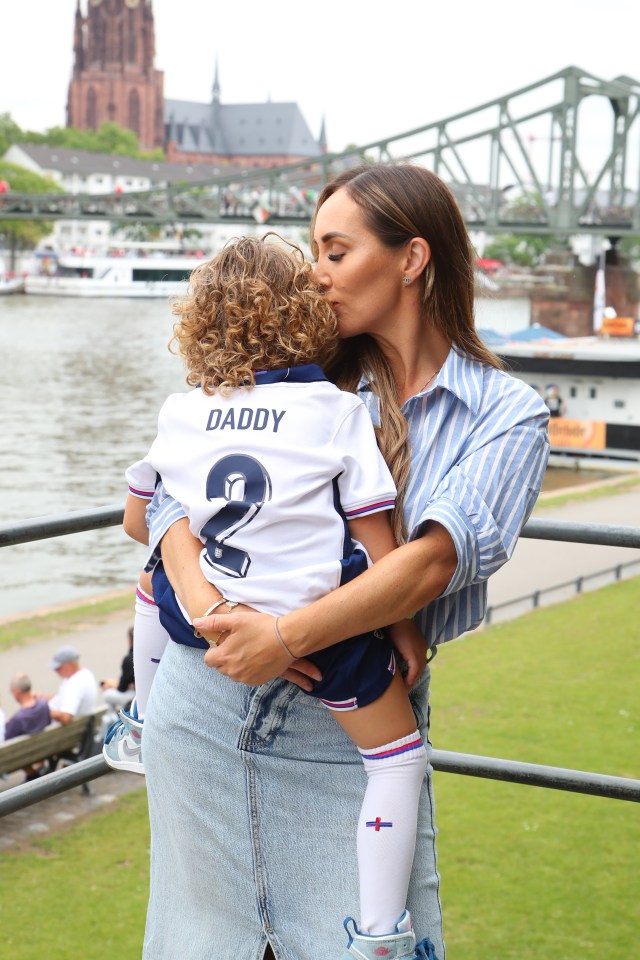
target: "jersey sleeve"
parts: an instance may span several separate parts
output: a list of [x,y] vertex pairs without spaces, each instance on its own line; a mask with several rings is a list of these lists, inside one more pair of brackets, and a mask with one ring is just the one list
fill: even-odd
[[133,464],[125,471],[125,475],[128,485],[128,491],[130,495],[143,499],[152,500],[158,479],[158,475],[155,469],[149,461],[145,458]]
[[154,456],[160,437],[167,428],[167,421],[169,421],[179,395],[172,394],[166,398],[158,414],[157,433],[155,438],[145,457],[131,465],[125,472],[129,495],[150,501],[153,497],[160,477],[154,462]]
[[341,505],[347,520],[354,519],[381,511],[394,509],[396,495],[396,488],[388,468],[379,450],[370,416],[362,402],[354,397],[355,402],[350,411],[343,419],[334,437],[334,444],[341,453],[343,469],[337,480]]

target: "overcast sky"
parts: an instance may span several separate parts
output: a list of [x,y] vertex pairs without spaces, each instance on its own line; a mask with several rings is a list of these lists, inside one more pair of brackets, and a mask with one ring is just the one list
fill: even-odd
[[[540,0],[528,4],[505,0],[409,0],[393,4],[379,0],[343,0],[320,4],[274,0],[153,0],[156,26],[156,66],[164,72],[165,97],[209,102],[216,58],[218,58],[222,103],[297,101],[315,137],[325,117],[329,149],[338,152],[350,144],[364,144],[439,120],[530,84],[573,65],[606,80],[624,74],[640,80],[640,0]],[[22,128],[40,130],[65,123],[65,105],[72,64],[72,40],[76,0],[4,0],[0,4],[2,51],[0,58],[0,113],[9,112]]]

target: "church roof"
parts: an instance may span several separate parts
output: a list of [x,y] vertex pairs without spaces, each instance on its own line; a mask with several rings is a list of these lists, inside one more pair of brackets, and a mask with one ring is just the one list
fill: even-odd
[[261,155],[316,156],[322,152],[321,145],[313,136],[297,104],[268,102],[248,104],[206,104],[179,100],[165,99],[165,123],[168,140],[175,140],[180,150],[192,152],[224,154],[234,156]]

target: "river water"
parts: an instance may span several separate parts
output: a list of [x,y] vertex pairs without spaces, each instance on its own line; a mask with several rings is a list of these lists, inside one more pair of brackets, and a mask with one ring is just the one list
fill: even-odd
[[[55,298],[14,295],[0,298],[0,523],[112,504],[123,504],[126,494],[124,468],[144,454],[155,434],[157,413],[166,394],[186,388],[182,363],[167,350],[174,320],[168,301]],[[145,551],[116,527],[0,549],[0,619],[15,614],[133,585]]]

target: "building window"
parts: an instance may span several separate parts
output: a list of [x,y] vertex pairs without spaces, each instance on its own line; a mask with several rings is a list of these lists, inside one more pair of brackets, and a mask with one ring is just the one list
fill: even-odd
[[597,396],[597,390],[594,386],[589,389],[589,397],[594,400]]
[[137,89],[132,89],[129,95],[128,112],[128,127],[132,130],[139,136],[141,132],[140,127],[140,99]]
[[615,408],[620,409],[624,408],[626,406],[626,402],[624,400],[618,399],[614,400],[614,404],[613,404]]
[[132,20],[131,15],[128,26],[127,48],[127,59],[130,64],[135,64],[137,57],[137,37],[135,25]]
[[570,397],[575,398],[577,395],[577,388],[573,386],[570,389],[569,393]]
[[97,96],[93,87],[90,87],[87,94],[86,109],[86,128],[96,130],[97,128]]

